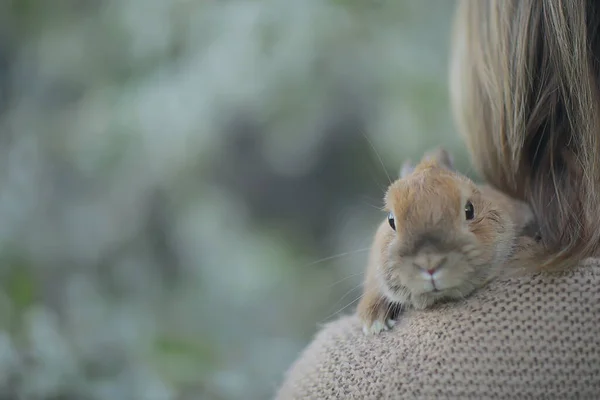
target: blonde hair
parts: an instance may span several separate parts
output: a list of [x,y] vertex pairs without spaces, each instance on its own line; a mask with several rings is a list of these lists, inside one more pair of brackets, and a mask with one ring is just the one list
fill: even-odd
[[458,0],[454,24],[450,77],[450,88],[453,111],[458,128],[465,140],[474,165],[486,181],[506,193],[529,203],[540,226],[540,231],[546,254],[539,260],[542,267],[571,266],[590,256],[597,255],[600,242],[600,93],[598,82],[600,75],[600,4],[593,0]]

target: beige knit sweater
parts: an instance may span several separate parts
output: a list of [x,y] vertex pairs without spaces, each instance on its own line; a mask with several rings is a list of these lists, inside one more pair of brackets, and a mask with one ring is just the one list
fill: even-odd
[[550,275],[541,275],[498,281],[462,301],[439,306],[427,311],[417,311],[406,314],[394,328],[377,336],[365,337],[355,316],[345,317],[324,327],[291,367],[277,394],[276,399],[522,399],[600,399],[600,259],[589,260],[570,272]]

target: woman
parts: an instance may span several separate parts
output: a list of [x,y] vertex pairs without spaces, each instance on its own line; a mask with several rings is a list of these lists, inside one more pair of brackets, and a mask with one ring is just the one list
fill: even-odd
[[458,127],[467,144],[475,166],[487,181],[510,195],[529,202],[537,218],[546,255],[540,257],[539,266],[547,270],[558,267],[564,272],[498,281],[461,303],[447,305],[427,312],[410,314],[389,332],[375,338],[364,338],[355,317],[344,318],[325,327],[291,368],[277,398],[521,398],[598,398],[600,383],[600,259],[583,260],[599,254],[600,239],[600,2],[593,0],[458,0],[455,24],[451,70],[452,104]]

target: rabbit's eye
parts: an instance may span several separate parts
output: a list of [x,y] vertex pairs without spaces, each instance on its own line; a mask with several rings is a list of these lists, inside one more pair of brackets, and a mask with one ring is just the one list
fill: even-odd
[[393,214],[391,211],[388,215],[388,222],[391,228],[395,231],[396,229],[395,223],[395,219]]
[[472,203],[470,202],[472,201],[467,201],[467,202],[465,206],[465,214],[466,220],[472,220],[474,217],[474,208]]

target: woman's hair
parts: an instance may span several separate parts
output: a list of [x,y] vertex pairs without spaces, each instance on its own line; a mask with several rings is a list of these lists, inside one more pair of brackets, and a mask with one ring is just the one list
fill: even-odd
[[486,181],[503,191],[530,204],[539,224],[542,241],[547,253],[540,261],[544,267],[574,265],[584,258],[598,254],[600,242],[600,44],[600,2],[595,0],[458,0],[454,24],[450,77],[450,87],[453,111],[460,133],[465,139],[475,167]]

